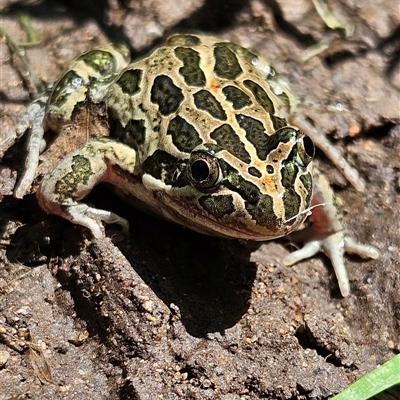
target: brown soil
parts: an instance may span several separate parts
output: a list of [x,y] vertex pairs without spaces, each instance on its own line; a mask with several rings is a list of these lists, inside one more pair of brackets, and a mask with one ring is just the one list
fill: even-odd
[[[33,194],[19,201],[10,196],[21,160],[7,152],[0,167],[0,227],[2,235],[0,258],[0,399],[261,399],[326,399],[400,351],[400,99],[399,36],[400,16],[397,0],[358,1],[327,1],[334,13],[355,27],[353,35],[345,37],[343,30],[328,30],[309,1],[270,1],[152,0],[116,2],[74,2],[5,0],[2,4],[1,26],[17,44],[28,40],[16,17],[22,12],[28,15],[41,38],[38,44],[26,48],[26,57],[33,71],[47,84],[52,83],[73,56],[99,43],[122,41],[130,44],[136,58],[172,32],[199,31],[215,34],[249,47],[271,61],[277,70],[286,75],[301,101],[302,112],[333,140],[368,183],[365,193],[356,192],[320,153],[319,165],[329,177],[340,198],[348,227],[358,240],[376,245],[382,254],[375,262],[347,256],[352,294],[346,299],[341,298],[329,260],[321,255],[292,267],[284,267],[281,260],[288,252],[285,240],[261,244],[236,242],[203,236],[158,220],[129,208],[105,187],[98,186],[87,200],[102,208],[114,210],[130,220],[131,234],[124,237],[116,226],[107,227],[107,240],[90,241],[84,230],[41,211]],[[3,39],[0,44],[1,80],[0,112],[1,140],[11,144],[10,130],[35,94],[25,70]],[[329,42],[329,47],[310,57],[313,46]],[[339,103],[345,107],[341,112],[335,106]]]

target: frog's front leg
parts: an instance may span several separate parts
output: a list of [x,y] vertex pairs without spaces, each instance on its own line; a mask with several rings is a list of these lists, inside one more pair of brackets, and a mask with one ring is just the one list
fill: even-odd
[[362,257],[375,259],[379,257],[379,253],[377,249],[370,245],[366,245],[358,243],[349,236],[344,224],[341,213],[337,205],[334,193],[327,180],[315,167],[313,173],[314,185],[314,189],[312,203],[312,213],[309,219],[310,225],[304,229],[291,235],[291,238],[298,239],[305,243],[304,247],[286,256],[283,261],[285,265],[292,265],[304,259],[311,257],[320,251],[324,252],[331,260],[338,282],[341,293],[344,297],[350,294],[349,280],[344,262],[344,252],[356,254]]
[[91,141],[62,160],[50,173],[45,176],[37,193],[40,205],[46,212],[58,215],[74,223],[88,228],[96,239],[104,236],[103,229],[100,220],[106,223],[116,223],[122,226],[124,231],[128,231],[129,227],[128,222],[123,218],[113,213],[108,211],[90,207],[80,201],[91,192],[95,185],[101,182],[108,182],[117,185],[124,173],[128,174],[133,177],[136,161],[136,151],[130,147],[108,138],[104,138]]
[[27,139],[27,153],[24,170],[17,183],[14,189],[14,196],[17,198],[22,198],[28,191],[34,179],[36,170],[39,163],[39,155],[44,149],[46,145],[44,138],[43,120],[45,115],[47,96],[43,96],[32,103],[23,114],[14,128],[12,135],[14,134],[16,141],[28,131],[29,135]]

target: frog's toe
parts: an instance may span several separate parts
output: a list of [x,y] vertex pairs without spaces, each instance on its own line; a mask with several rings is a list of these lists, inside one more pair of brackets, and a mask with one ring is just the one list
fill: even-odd
[[310,258],[316,254],[321,251],[321,241],[317,240],[307,242],[302,248],[293,252],[288,255],[283,259],[283,263],[287,266],[289,266],[293,265],[302,260]]
[[320,240],[321,244],[321,250],[330,258],[338,283],[342,296],[345,297],[350,294],[350,285],[344,260],[345,246],[346,239],[344,231],[339,231],[325,238]]
[[379,258],[380,254],[378,250],[374,247],[370,245],[367,245],[359,243],[355,241],[350,237],[346,237],[344,245],[345,249],[346,252],[359,255],[360,257],[365,258],[375,259]]
[[125,234],[129,234],[129,224],[127,220],[110,211],[90,207],[82,203],[77,203],[67,207],[67,213],[71,221],[77,224],[87,227],[91,232],[94,237],[98,239],[104,237],[104,232],[103,227],[98,220],[100,220],[107,224],[117,224],[121,226],[122,230]]
[[87,213],[92,215],[98,218],[107,224],[116,224],[120,225],[124,234],[129,234],[129,225],[128,221],[124,218],[110,211],[95,208],[89,207],[88,206]]
[[100,220],[102,216],[98,216],[97,209],[90,207],[83,203],[75,203],[63,207],[64,211],[61,213],[57,213],[60,215],[74,223],[88,228],[91,232],[94,238],[99,239],[105,236],[103,227],[99,221],[94,217],[97,216]]

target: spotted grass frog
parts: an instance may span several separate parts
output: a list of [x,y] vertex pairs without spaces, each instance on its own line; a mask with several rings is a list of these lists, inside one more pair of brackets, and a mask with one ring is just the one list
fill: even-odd
[[30,186],[37,165],[45,131],[59,132],[70,123],[77,106],[102,104],[106,109],[107,121],[102,132],[93,127],[89,137],[80,148],[65,156],[43,179],[37,193],[40,205],[44,210],[87,228],[96,239],[105,236],[102,222],[119,224],[128,232],[128,222],[119,215],[87,205],[82,200],[99,182],[107,182],[117,188],[119,193],[135,205],[169,220],[202,233],[230,238],[264,241],[288,235],[307,223],[300,233],[304,247],[288,255],[283,261],[288,266],[323,251],[332,261],[342,295],[347,296],[350,291],[344,260],[344,252],[355,253],[363,257],[377,258],[379,253],[373,246],[357,243],[348,235],[329,183],[313,164],[314,141],[336,160],[337,165],[359,190],[364,189],[357,174],[317,132],[296,113],[295,99],[286,84],[266,61],[239,45],[203,35],[174,35],[150,55],[130,63],[126,47],[112,45],[97,47],[74,59],[56,83],[45,108],[39,105],[31,113],[31,119],[39,120],[29,153],[26,171],[16,188],[16,197],[22,197]]

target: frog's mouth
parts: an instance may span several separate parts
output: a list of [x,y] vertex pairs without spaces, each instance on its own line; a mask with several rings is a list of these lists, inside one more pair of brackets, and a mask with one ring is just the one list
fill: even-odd
[[307,215],[299,215],[297,219],[287,222],[281,219],[277,219],[273,218],[273,225],[259,225],[249,214],[242,210],[234,210],[230,213],[225,215],[218,215],[207,212],[197,203],[182,196],[172,196],[166,192],[157,194],[163,206],[160,210],[160,213],[163,218],[198,232],[209,235],[233,239],[240,239],[258,241],[265,241],[275,239],[287,235],[296,229],[304,220]]

